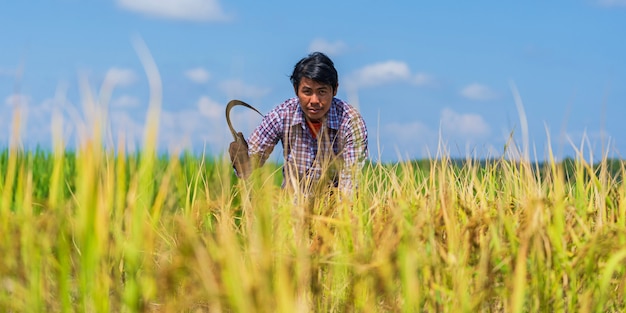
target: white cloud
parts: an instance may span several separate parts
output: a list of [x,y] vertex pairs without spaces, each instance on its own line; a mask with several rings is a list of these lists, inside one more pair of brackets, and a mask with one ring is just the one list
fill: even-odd
[[120,86],[124,87],[132,85],[137,79],[135,72],[130,69],[117,68],[115,67],[108,70],[105,76],[105,82],[113,86]]
[[197,103],[197,107],[201,115],[205,116],[211,119],[217,119],[221,116],[224,116],[225,108],[224,106],[206,96],[204,96],[199,99]]
[[123,95],[121,96],[116,98],[111,101],[111,105],[112,107],[121,108],[127,108],[138,107],[140,103],[140,100],[136,97],[128,95]]
[[434,79],[429,74],[423,73],[418,73],[414,75],[412,79],[412,83],[418,86],[422,86],[429,85],[433,83],[434,83]]
[[198,114],[197,110],[182,110],[177,112],[164,111],[161,116],[162,120],[160,127],[160,135],[159,140],[161,144],[168,148],[169,152],[179,151],[185,149],[189,149],[193,147],[193,140],[201,137],[208,132],[208,128],[213,127],[213,123],[207,123],[202,121],[202,116]]
[[602,6],[607,7],[626,7],[626,0],[598,0],[597,3]]
[[422,138],[432,135],[432,132],[427,125],[416,121],[417,122],[403,123],[391,123],[386,125],[385,128],[386,133],[392,138],[399,142],[403,142],[403,145],[409,142],[413,142],[417,141]]
[[264,88],[256,86],[248,85],[240,80],[229,80],[223,82],[219,84],[219,88],[226,93],[229,98],[233,99],[240,98],[238,99],[246,98],[250,98],[257,99],[262,97],[266,95],[270,92],[270,88]]
[[15,76],[16,72],[15,70],[11,70],[2,68],[0,68],[0,76],[6,76],[8,77]]
[[[402,123],[397,122],[384,125],[381,140],[370,140],[371,156],[376,154],[377,144],[381,145],[387,157],[395,154],[402,160],[409,156],[434,157],[440,154],[463,156],[478,153],[482,156],[488,155],[493,156],[497,150],[494,150],[493,145],[485,140],[490,131],[489,126],[479,114],[461,114],[447,108],[441,112],[439,131],[423,122],[417,121]],[[456,151],[461,147],[465,151]]]
[[404,62],[390,60],[385,62],[377,63],[365,66],[351,75],[350,82],[358,86],[372,86],[381,85],[393,81],[410,79],[411,74],[408,65]]
[[406,123],[394,122],[384,125],[382,137],[385,140],[370,140],[370,153],[373,157],[378,150],[389,156],[394,155],[400,159],[409,159],[416,155],[427,155],[431,149],[436,148],[437,144],[437,138],[438,134],[425,124],[418,121],[414,121]]
[[185,76],[190,80],[195,83],[200,84],[206,83],[210,78],[211,76],[209,72],[203,68],[199,67],[197,68],[196,68],[185,71]]
[[402,61],[391,60],[367,65],[349,74],[344,82],[346,87],[353,92],[364,87],[372,87],[394,82],[404,82],[421,87],[427,86],[432,87],[436,85],[436,80],[430,74],[423,72],[412,73],[407,63]]
[[112,135],[116,138],[123,134],[128,147],[134,147],[138,144],[143,144],[144,126],[143,122],[138,121],[133,118],[129,112],[120,110],[116,110],[111,112],[110,117],[110,122],[112,131]]
[[[182,124],[188,124],[182,129],[185,134],[195,134],[195,140],[202,140],[213,152],[224,151],[228,144],[232,141],[232,137],[228,129],[225,117],[225,106],[213,100],[207,96],[202,96],[197,103],[197,108],[200,113],[195,112],[191,115],[184,117]],[[231,116],[231,121],[234,127],[238,131],[243,132],[246,137],[260,121],[260,117],[250,110],[233,110]],[[184,113],[178,112],[179,115]]]
[[474,83],[464,87],[461,91],[461,95],[469,99],[482,101],[489,100],[493,99],[497,97],[496,93],[486,86],[478,83]]
[[[14,94],[5,98],[4,102],[4,106],[0,106],[0,131],[1,141],[11,137],[12,141],[14,135],[24,139],[22,140],[29,145],[50,142],[51,136],[51,120],[54,112],[59,110],[57,101],[52,99],[46,99],[39,103],[35,103],[30,96],[21,94]],[[13,132],[15,126],[19,126],[17,134]]]
[[196,21],[225,21],[230,18],[223,11],[218,0],[160,0],[156,1],[148,0],[117,0],[117,4],[122,8],[131,11],[147,15],[161,18],[172,19]]
[[27,107],[29,104],[31,100],[30,96],[25,95],[21,94],[13,94],[6,97],[4,102],[6,106],[15,107],[19,106],[23,107]]
[[[159,140],[161,144],[168,148],[170,151],[183,148],[200,147],[205,147],[211,153],[219,154],[225,152],[229,143],[233,140],[226,123],[224,110],[225,106],[207,96],[202,96],[196,103],[196,108],[173,112],[169,111],[162,112],[162,122],[160,126]],[[254,127],[260,123],[261,117],[253,111],[245,109],[246,110],[232,110],[231,119],[236,130],[242,132],[246,137],[250,134]]]
[[441,126],[443,131],[448,134],[455,136],[467,138],[489,135],[490,130],[489,126],[481,116],[477,114],[460,114],[446,107],[441,113]]
[[331,55],[338,55],[342,53],[347,49],[347,45],[342,41],[338,40],[334,42],[331,42],[321,38],[317,38],[312,41],[309,46],[309,52],[313,52],[317,51],[325,53]]

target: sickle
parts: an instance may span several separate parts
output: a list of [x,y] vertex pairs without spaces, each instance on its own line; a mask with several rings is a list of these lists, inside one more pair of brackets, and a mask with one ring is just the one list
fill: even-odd
[[259,115],[263,116],[263,114],[257,110],[257,109],[250,105],[242,101],[238,100],[232,100],[227,104],[225,112],[226,116],[226,120],[231,133],[235,141],[237,141],[238,137],[237,133],[233,127],[230,118],[230,112],[233,107],[238,105],[246,107],[253,110],[259,114]]

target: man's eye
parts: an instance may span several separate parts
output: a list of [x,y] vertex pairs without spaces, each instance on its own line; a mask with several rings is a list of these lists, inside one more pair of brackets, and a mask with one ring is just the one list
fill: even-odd
[[325,90],[319,90],[319,94],[323,96],[324,95],[325,95],[327,91]]

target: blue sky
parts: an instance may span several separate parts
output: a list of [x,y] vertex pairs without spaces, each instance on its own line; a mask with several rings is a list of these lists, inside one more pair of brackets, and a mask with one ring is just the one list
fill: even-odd
[[[335,61],[340,81],[338,96],[358,107],[369,127],[371,159],[384,161],[435,156],[443,146],[451,157],[497,157],[514,145],[528,152],[531,158],[545,159],[550,146],[557,158],[572,156],[582,147],[586,157],[623,157],[626,151],[626,57],[626,0],[511,1],[301,1],[145,0],[50,0],[46,1],[4,1],[0,2],[0,146],[6,147],[12,137],[15,109],[21,113],[21,145],[50,147],[54,116],[62,116],[62,135],[68,148],[74,148],[93,122],[84,108],[86,89],[105,96],[99,105],[109,112],[107,144],[116,144],[122,134],[129,146],[141,145],[150,92],[146,72],[135,46],[138,39],[146,44],[159,71],[162,99],[159,132],[159,149],[165,151],[184,149],[221,155],[231,138],[224,120],[224,105],[231,99],[242,99],[265,112],[294,94],[288,78],[296,62],[311,51],[324,51]],[[232,123],[248,134],[261,118],[238,107]],[[116,87],[108,94],[105,85]]]

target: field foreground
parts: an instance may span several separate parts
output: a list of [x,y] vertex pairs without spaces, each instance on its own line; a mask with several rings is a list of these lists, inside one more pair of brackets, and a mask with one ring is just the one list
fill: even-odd
[[228,162],[197,157],[158,157],[150,152],[133,155],[105,151],[96,144],[83,146],[76,152],[21,152],[11,148],[0,155],[0,194],[0,312],[386,312],[617,312],[626,310],[626,188],[622,182],[625,171],[623,162],[609,168],[607,161],[592,165],[580,160],[565,166],[550,161],[539,168],[538,164],[497,160],[479,164],[470,160],[459,166],[447,159],[395,164],[368,164],[360,178],[358,194],[349,199],[318,195],[311,202],[296,198],[280,189],[281,171],[276,165],[257,172],[248,183],[235,180]]

